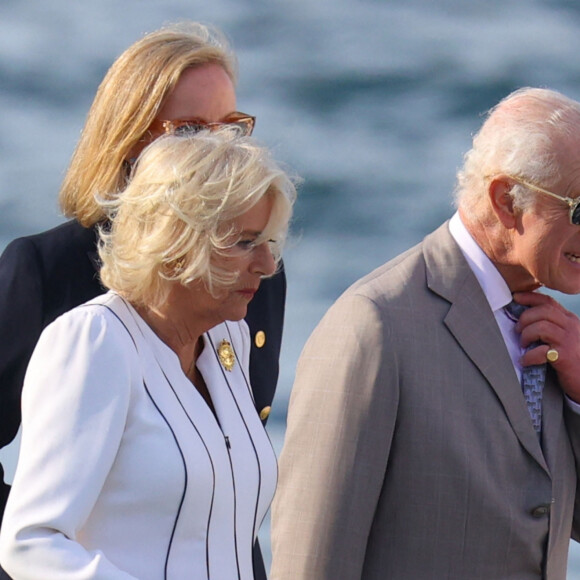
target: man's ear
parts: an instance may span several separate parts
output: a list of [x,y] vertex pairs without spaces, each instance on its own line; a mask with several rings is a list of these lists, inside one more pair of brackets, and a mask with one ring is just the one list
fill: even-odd
[[512,229],[517,227],[517,219],[519,212],[515,210],[513,198],[511,194],[512,182],[508,176],[498,175],[491,180],[488,186],[488,193],[493,210],[499,221],[503,224],[506,229]]

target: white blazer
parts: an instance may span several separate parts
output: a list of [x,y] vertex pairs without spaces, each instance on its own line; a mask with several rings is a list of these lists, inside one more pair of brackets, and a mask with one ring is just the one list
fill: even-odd
[[[275,453],[254,408],[249,382],[249,333],[245,322],[222,323],[204,335],[204,348],[197,363],[210,392],[218,420],[182,371],[176,354],[165,345],[127,302],[111,291],[63,315],[44,330],[30,363],[23,390],[23,430],[20,456],[0,536],[0,562],[14,580],[79,580],[176,579],[253,580],[251,550],[258,531],[274,493],[277,474]],[[227,370],[218,357],[219,344],[228,340],[235,354],[234,368]]]

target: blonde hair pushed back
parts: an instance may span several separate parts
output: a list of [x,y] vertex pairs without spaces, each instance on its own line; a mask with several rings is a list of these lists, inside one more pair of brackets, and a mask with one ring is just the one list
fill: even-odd
[[215,259],[218,255],[227,255],[242,233],[233,229],[233,221],[251,209],[265,196],[269,196],[272,202],[270,218],[265,229],[260,235],[260,243],[269,243],[274,259],[278,261],[285,241],[296,193],[295,184],[299,179],[289,176],[272,158],[268,150],[260,146],[250,137],[240,137],[237,129],[227,126],[213,132],[203,131],[194,135],[167,135],[156,140],[143,151],[136,164],[130,181],[122,195],[102,200],[103,211],[110,215],[110,226],[100,227],[101,242],[98,250],[102,261],[101,278],[106,286],[122,295],[135,305],[157,306],[165,301],[172,283],[186,284],[200,279],[211,293],[235,283],[240,273],[223,269]]
[[61,187],[58,200],[64,214],[79,221],[86,228],[104,219],[103,209],[95,199],[96,194],[114,195],[125,187],[128,173],[127,160],[130,151],[143,137],[166,99],[175,87],[185,69],[211,63],[221,65],[235,84],[237,73],[237,62],[225,37],[217,30],[195,22],[185,22],[166,26],[145,36],[127,49],[112,65],[100,85],[88,114],[85,125]]

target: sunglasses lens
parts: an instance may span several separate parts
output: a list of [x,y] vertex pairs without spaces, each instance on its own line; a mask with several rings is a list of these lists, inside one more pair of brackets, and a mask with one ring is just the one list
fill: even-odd
[[242,113],[237,112],[230,115],[223,119],[222,123],[229,125],[236,126],[240,131],[242,136],[249,136],[252,134],[255,123],[255,117]]
[[197,133],[208,127],[203,123],[192,121],[194,122],[186,122],[175,127],[173,132],[177,135],[188,135]]
[[580,226],[580,202],[573,210],[571,214],[571,220],[572,224]]
[[224,125],[237,128],[239,131],[241,136],[250,136],[252,132],[253,128],[253,119],[249,117],[244,117],[242,118],[238,117],[232,118],[225,118],[219,125],[223,126]]
[[253,129],[253,123],[251,119],[244,120],[240,120],[229,124],[238,127],[240,131],[243,136],[251,136]]

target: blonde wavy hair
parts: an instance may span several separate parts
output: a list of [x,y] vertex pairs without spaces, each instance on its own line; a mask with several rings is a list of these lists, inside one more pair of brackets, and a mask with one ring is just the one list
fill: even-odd
[[185,69],[211,63],[221,65],[235,84],[237,73],[237,61],[226,39],[219,31],[195,22],[185,22],[169,25],[145,36],[127,49],[113,64],[100,84],[59,193],[59,200],[62,211],[68,217],[74,218],[87,228],[104,219],[102,208],[95,200],[95,192],[107,192],[111,196],[125,187],[128,173],[127,160],[130,152],[146,133],[166,99],[175,87]]
[[129,184],[119,197],[104,196],[100,201],[101,210],[110,216],[110,224],[100,227],[99,255],[102,261],[101,279],[107,287],[118,292],[135,305],[157,306],[165,300],[172,283],[185,284],[201,279],[212,293],[235,282],[239,273],[224,270],[217,265],[215,258],[228,252],[238,241],[240,232],[233,231],[232,221],[249,210],[265,196],[272,197],[272,209],[268,225],[256,243],[270,242],[274,258],[278,262],[286,237],[296,195],[296,178],[289,176],[272,158],[267,150],[248,137],[240,137],[236,129],[227,126],[213,132],[205,131],[192,135],[167,135],[156,140],[143,151],[136,164]]

